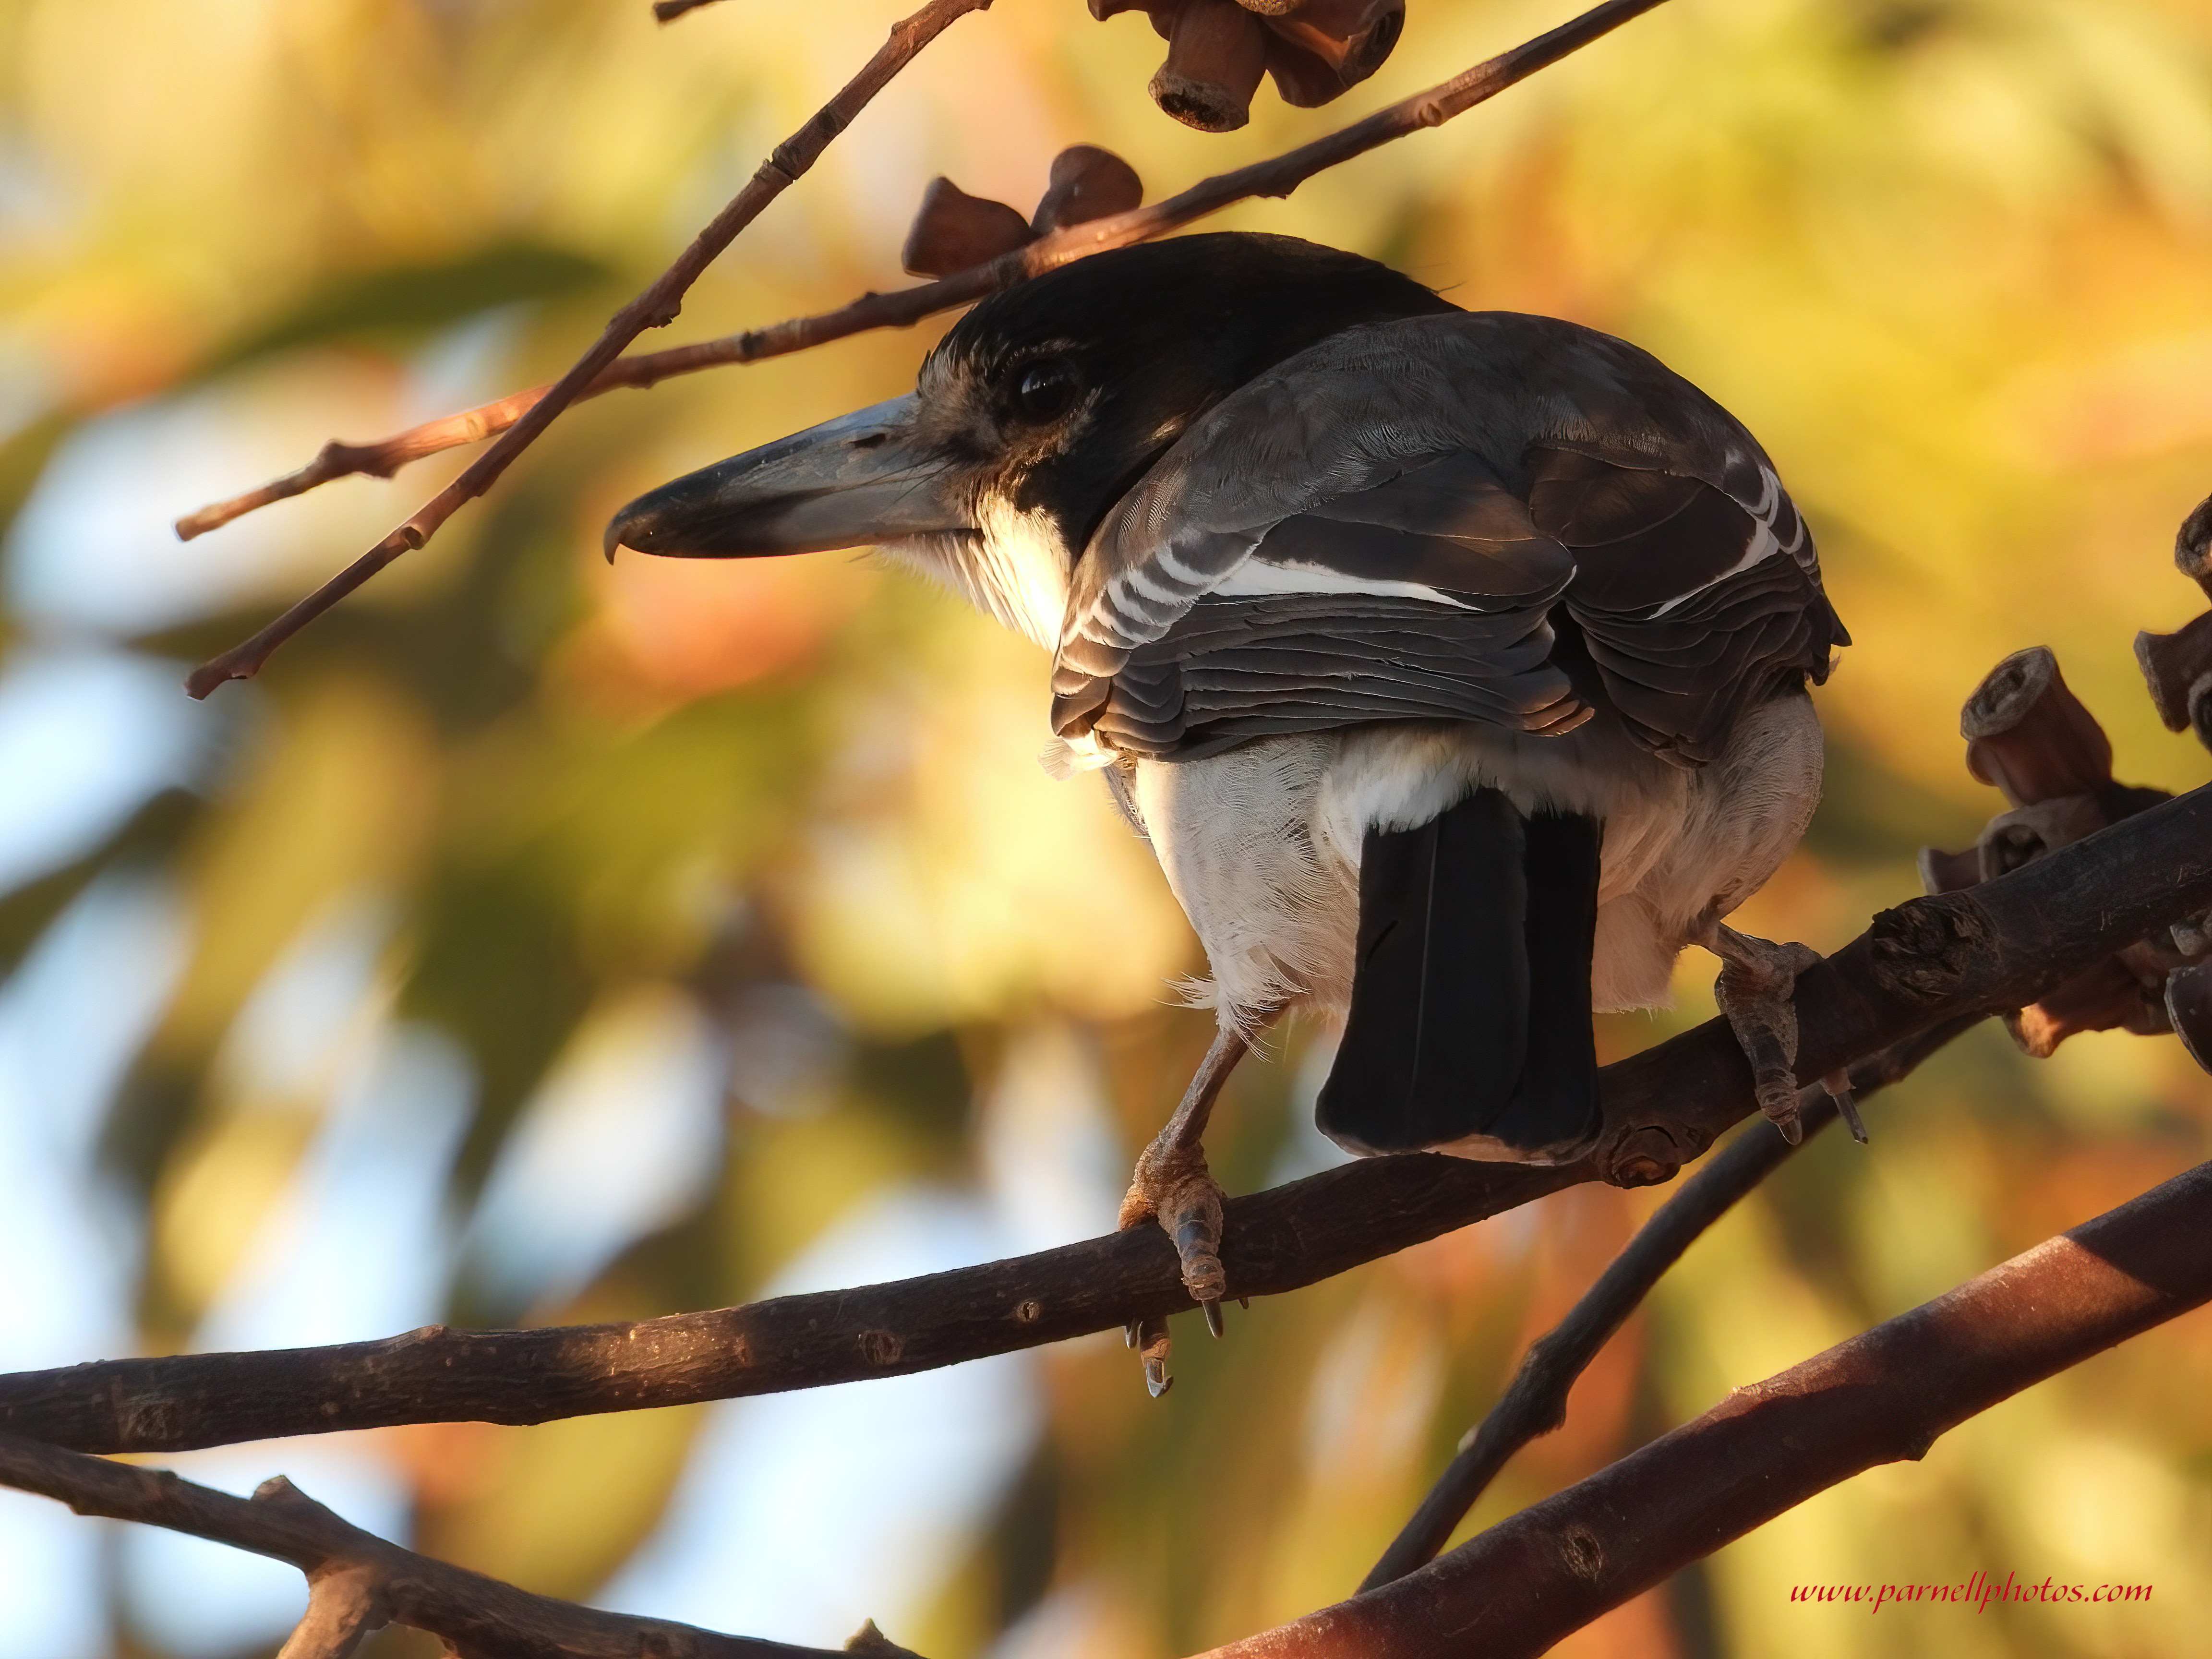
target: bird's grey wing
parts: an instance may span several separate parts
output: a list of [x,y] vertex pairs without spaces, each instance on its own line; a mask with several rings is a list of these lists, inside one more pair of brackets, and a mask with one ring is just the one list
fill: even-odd
[[1810,532],[1765,459],[1735,490],[1653,468],[1644,456],[1607,457],[1593,444],[1571,448],[1534,445],[1524,458],[1533,522],[1571,551],[1577,570],[1562,605],[1610,703],[1640,744],[1677,764],[1697,765],[1717,757],[1740,714],[1785,683],[1826,679],[1832,650],[1849,638],[1824,594]]
[[1568,551],[1532,524],[1527,507],[1480,457],[1462,452],[1419,459],[1382,483],[1340,495],[1274,523],[1228,574],[1187,601],[1158,635],[1115,647],[1103,673],[1085,669],[1065,647],[1054,674],[1054,729],[1063,738],[1093,732],[1127,752],[1191,758],[1254,737],[1390,719],[1470,719],[1532,732],[1565,728],[1588,714],[1553,658],[1554,635],[1546,617],[1575,574]]
[[1716,756],[1741,711],[1790,677],[1825,678],[1831,648],[1848,640],[1821,590],[1813,541],[1759,445],[1724,410],[1637,347],[1570,323],[1508,313],[1462,313],[1349,329],[1241,389],[1194,426],[1108,514],[1078,565],[1054,678],[1054,727],[1063,738],[1094,732],[1136,753],[1187,757],[1253,735],[1389,718],[1472,718],[1529,731],[1569,730],[1592,702],[1613,706],[1643,744],[1678,764],[1696,765]]

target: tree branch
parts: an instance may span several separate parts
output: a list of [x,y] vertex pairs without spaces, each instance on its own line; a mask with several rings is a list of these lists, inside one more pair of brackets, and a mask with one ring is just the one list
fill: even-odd
[[374,1573],[361,1566],[347,1566],[309,1575],[309,1604],[306,1614],[277,1653],[276,1659],[349,1659],[367,1636],[392,1621]]
[[1942,1432],[2031,1385],[2212,1298],[2212,1164],[2204,1164],[1925,1304],[1762,1382],[1735,1390],[1716,1408],[1400,1580],[1267,1632],[1213,1650],[1207,1659],[1455,1659],[1476,1651],[1492,1659],[1539,1654],[1589,1621],[1827,1487],[1880,1463],[1923,1457]]
[[178,521],[177,532],[186,540],[254,509],[354,472],[387,477],[406,462],[501,431],[506,435],[392,535],[249,640],[195,670],[186,683],[192,696],[203,698],[227,679],[252,677],[282,643],[405,551],[421,546],[465,500],[483,492],[569,403],[619,387],[646,387],[673,374],[786,355],[872,329],[907,325],[1083,258],[1157,237],[1247,198],[1287,196],[1310,176],[1470,109],[1660,3],[1662,0],[1607,0],[1565,24],[1343,129],[1281,155],[1206,179],[1164,202],[1058,230],[996,259],[939,281],[886,295],[870,293],[836,310],[709,342],[617,361],[619,352],[644,329],[673,320],[677,300],[720,248],[805,168],[884,83],[949,22],[990,0],[939,0],[900,26],[866,70],[773,158],[669,272],[616,318],[595,347],[550,389],[526,391],[366,446],[332,441],[307,465],[243,495],[203,508]]
[[[477,1419],[513,1424],[760,1394],[912,1372],[1084,1334],[1188,1307],[1172,1244],[1155,1229],[1143,1228],[1002,1261],[897,1282],[624,1324],[505,1332],[421,1331],[378,1342],[267,1352],[116,1360],[0,1377],[0,1428],[88,1451],[155,1451],[396,1423]],[[1801,1074],[1824,1076],[1960,1016],[2021,1006],[2057,981],[2179,917],[2212,908],[2212,787],[2168,801],[1972,890],[1916,900],[1878,915],[1867,933],[1798,979]],[[1232,1296],[1279,1294],[1586,1180],[1641,1186],[1665,1180],[1754,1108],[1749,1070],[1724,1020],[1716,1019],[1602,1072],[1603,1127],[1593,1152],[1565,1167],[1483,1164],[1422,1153],[1371,1159],[1229,1203],[1222,1255]]]
[[679,314],[682,298],[706,268],[765,207],[808,170],[829,144],[908,63],[951,23],[971,12],[988,8],[992,0],[931,0],[923,9],[893,26],[888,40],[856,76],[765,161],[750,180],[654,283],[611,319],[598,341],[546,392],[530,402],[493,447],[374,547],[246,641],[196,669],[185,682],[191,696],[203,699],[226,680],[254,675],[279,645],[404,553],[423,545],[465,502],[487,491],[511,463],[647,329],[665,326]]
[[[143,1469],[0,1432],[0,1484],[57,1499],[79,1513],[161,1527],[287,1562],[307,1574],[310,1583],[309,1608],[279,1659],[343,1659],[372,1629],[395,1622],[437,1635],[467,1659],[844,1659],[830,1650],[722,1634],[668,1621],[613,1613],[531,1594],[501,1582],[410,1552],[351,1525],[279,1476],[262,1484],[249,1500],[198,1485],[167,1471]],[[871,1651],[903,1652],[885,1643]]]
[[[1742,1133],[1656,1211],[1559,1324],[1531,1345],[1509,1388],[1479,1425],[1462,1438],[1458,1453],[1358,1588],[1363,1593],[1397,1579],[1432,1560],[1495,1476],[1520,1449],[1564,1425],[1571,1387],[1599,1352],[1696,1239],[1801,1148],[1755,1126]],[[1891,1048],[1850,1069],[1850,1089],[1862,1101],[1910,1074],[1921,1061],[1984,1017],[1966,1013]],[[1817,1086],[1800,1097],[1800,1120],[1807,1142],[1839,1117],[1834,1099]]]
[[[428,422],[375,442],[356,445],[333,439],[306,465],[234,497],[198,509],[174,521],[179,539],[187,542],[267,505],[301,495],[324,483],[350,476],[390,477],[408,463],[507,431],[544,396],[550,386],[540,385],[462,412]],[[619,359],[576,396],[578,402],[634,381],[623,377],[626,366],[644,364],[679,352],[642,354]]]

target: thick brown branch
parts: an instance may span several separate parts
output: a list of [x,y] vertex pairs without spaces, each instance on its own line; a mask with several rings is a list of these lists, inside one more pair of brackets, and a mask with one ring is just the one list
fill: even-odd
[[79,1513],[155,1525],[285,1561],[307,1574],[311,1586],[310,1612],[283,1651],[293,1659],[338,1659],[378,1624],[398,1623],[437,1635],[467,1659],[842,1659],[830,1650],[721,1634],[668,1621],[617,1614],[544,1597],[409,1551],[357,1528],[278,1477],[263,1484],[250,1500],[200,1486],[168,1473],[131,1467],[0,1433],[0,1484],[54,1498]]
[[[475,1333],[433,1328],[385,1340],[315,1349],[124,1360],[0,1377],[0,1427],[92,1450],[174,1449],[285,1434],[416,1421],[477,1419],[512,1424],[766,1393],[912,1372],[1115,1328],[1146,1314],[1188,1307],[1172,1244],[1156,1229],[1137,1229],[1016,1259],[910,1279],[621,1325]],[[1231,1203],[1225,1257],[1233,1295],[1284,1292],[1583,1179],[1588,1172],[1479,1165],[1425,1157],[1359,1164]]]
[[[1284,155],[1206,179],[1157,204],[1064,228],[988,263],[932,283],[885,295],[871,293],[836,310],[693,345],[616,361],[617,354],[647,324],[631,319],[652,311],[659,324],[673,319],[675,301],[719,249],[811,161],[837,129],[938,30],[989,0],[942,0],[900,27],[876,62],[770,162],[672,270],[612,323],[599,344],[547,392],[524,392],[369,445],[330,444],[314,463],[246,495],[204,508],[178,522],[178,533],[188,538],[351,471],[386,476],[406,462],[499,430],[508,434],[386,540],[245,643],[195,670],[186,685],[202,697],[227,678],[251,677],[281,643],[408,549],[420,546],[466,498],[479,494],[568,403],[621,387],[645,387],[677,374],[785,355],[872,329],[906,325],[1085,257],[1157,237],[1247,198],[1287,196],[1311,175],[1465,112],[1662,3],[1658,0],[1607,0],[1567,23],[1353,125]],[[838,109],[842,114],[806,152],[801,143]],[[928,32],[904,45],[904,32],[942,14]]]
[[1944,1431],[2031,1385],[2212,1298],[2212,1164],[2206,1164],[1765,1382],[1734,1391],[1720,1406],[1571,1488],[1522,1511],[1407,1577],[1212,1653],[1208,1659],[1455,1659],[1474,1652],[1495,1659],[1539,1654],[1596,1617],[1820,1492],[1880,1463],[1922,1457]]
[[[925,1370],[1105,1329],[1188,1307],[1172,1244],[1155,1230],[1140,1229],[1015,1259],[908,1280],[620,1325],[477,1333],[433,1328],[379,1342],[283,1352],[117,1360],[0,1377],[0,1428],[87,1450],[167,1450],[276,1436],[420,1421],[475,1419],[516,1423],[781,1391]],[[2212,788],[2199,788],[1970,891],[1910,901],[1797,981],[1801,1073],[1825,1076],[1958,1016],[2021,1006],[2053,981],[2181,916],[2212,908]],[[1602,1073],[1606,1126],[1591,1155],[1559,1169],[1474,1163],[1424,1154],[1370,1160],[1229,1203],[1222,1255],[1231,1296],[1279,1294],[1586,1180],[1641,1185],[1667,1179],[1753,1109],[1750,1072],[1724,1021],[1716,1019]]]
[[[1363,1592],[1394,1581],[1431,1561],[1504,1465],[1522,1448],[1563,1425],[1572,1384],[1693,1242],[1801,1148],[1755,1126],[1744,1132],[1656,1212],[1559,1324],[1532,1344],[1507,1391],[1478,1426],[1465,1437],[1457,1454],[1359,1587]],[[1861,1102],[1908,1075],[1922,1060],[1983,1018],[1966,1014],[1893,1047],[1850,1069],[1850,1087]],[[1823,1087],[1806,1091],[1800,1103],[1800,1120],[1807,1142],[1839,1117],[1835,1102]]]
[[991,0],[933,0],[893,27],[889,38],[864,69],[759,167],[752,178],[654,283],[611,319],[599,340],[544,395],[531,401],[495,443],[388,537],[254,636],[194,671],[185,684],[193,697],[204,697],[226,680],[254,675],[279,645],[404,552],[422,546],[463,504],[489,489],[516,457],[611,365],[641,332],[674,321],[684,295],[707,267],[766,206],[808,170],[829,144],[919,52],[959,17],[988,7]]

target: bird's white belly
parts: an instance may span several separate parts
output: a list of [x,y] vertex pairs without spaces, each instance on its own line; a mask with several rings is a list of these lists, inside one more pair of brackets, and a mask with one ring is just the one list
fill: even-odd
[[1727,915],[1765,881],[1801,836],[1818,798],[1822,744],[1809,698],[1792,693],[1747,711],[1721,759],[1692,774],[1648,757],[1608,721],[1593,721],[1564,738],[1532,737],[1456,721],[1385,724],[1261,739],[1199,761],[1137,761],[1130,794],[1172,889],[1206,951],[1212,978],[1190,988],[1194,1000],[1217,1008],[1224,1024],[1250,1024],[1273,1009],[1302,1007],[1340,1016],[1348,1006],[1354,963],[1360,852],[1369,829],[1405,830],[1429,821],[1480,784],[1502,788],[1524,812],[1547,807],[1595,814],[1605,823],[1593,981],[1593,1005],[1601,1012],[1664,1004],[1675,957],[1707,920]]

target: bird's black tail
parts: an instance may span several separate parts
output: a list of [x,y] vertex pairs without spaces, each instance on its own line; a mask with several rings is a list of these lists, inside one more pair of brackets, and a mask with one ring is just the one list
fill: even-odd
[[1590,983],[1602,824],[1594,817],[1544,811],[1524,817],[1501,792],[1484,787],[1433,821],[1410,831],[1368,833],[1362,856],[1357,963],[1346,1031],[1316,1114],[1320,1128],[1338,1143],[1361,1152],[1408,1152],[1484,1134],[1523,1153],[1565,1149],[1594,1133],[1598,1118]]

